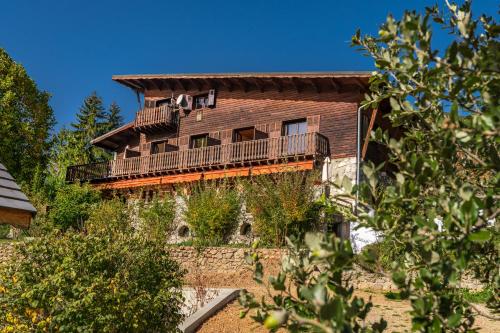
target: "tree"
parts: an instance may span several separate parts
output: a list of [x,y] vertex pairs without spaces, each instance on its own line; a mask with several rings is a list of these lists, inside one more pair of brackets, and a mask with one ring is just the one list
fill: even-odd
[[[413,331],[468,331],[474,322],[471,305],[465,302],[460,291],[460,280],[465,273],[477,267],[476,263],[481,262],[481,275],[476,276],[492,286],[498,295],[500,291],[498,217],[500,210],[498,198],[500,160],[499,156],[500,112],[499,98],[500,86],[500,66],[498,60],[500,53],[500,28],[492,18],[483,16],[478,20],[473,18],[469,0],[459,7],[447,2],[447,12],[443,13],[436,7],[426,9],[426,13],[406,12],[399,22],[390,16],[380,30],[377,38],[356,34],[352,41],[374,58],[378,71],[371,80],[371,92],[366,98],[365,107],[375,108],[383,101],[389,99],[392,111],[389,115],[392,125],[400,127],[405,134],[398,141],[379,130],[373,138],[389,148],[390,163],[396,168],[395,183],[378,192],[378,171],[382,166],[368,165],[363,169],[369,181],[361,188],[366,207],[373,209],[374,215],[365,211],[361,218],[361,224],[383,232],[408,250],[403,261],[394,263],[393,281],[400,287],[402,297],[411,297]],[[431,20],[449,33],[451,40],[444,53],[433,49]],[[500,303],[497,295],[490,300],[490,305],[498,309]]]
[[22,65],[15,62],[4,49],[0,48],[0,160],[18,181],[25,184],[31,184],[32,178],[35,173],[45,170],[48,159],[48,151],[50,147],[50,133],[55,123],[53,111],[49,104],[50,95],[46,92],[39,90],[36,84],[28,75]]
[[[412,330],[420,332],[471,332],[474,321],[473,311],[486,315],[465,300],[459,286],[462,276],[471,271],[495,291],[487,304],[498,311],[500,290],[500,240],[498,227],[500,175],[499,145],[500,141],[500,65],[498,61],[500,53],[500,28],[492,18],[482,16],[479,20],[472,17],[470,1],[465,1],[461,7],[447,3],[447,12],[440,12],[438,7],[427,8],[423,16],[414,11],[405,13],[399,22],[390,16],[380,29],[378,37],[362,36],[358,31],[352,42],[374,59],[378,70],[371,79],[370,91],[362,105],[366,108],[376,108],[384,101],[390,101],[391,111],[388,116],[392,126],[400,128],[404,134],[400,139],[391,138],[388,132],[376,131],[371,137],[388,149],[389,161],[380,165],[366,163],[363,169],[366,181],[358,187],[344,186],[345,196],[356,198],[356,190],[360,195],[358,223],[379,231],[405,249],[405,257],[392,263],[392,279],[400,290],[399,297],[411,300]],[[351,295],[338,288],[338,276],[350,268],[344,262],[351,260],[348,252],[339,248],[335,239],[326,242],[320,237],[306,239],[307,247],[298,259],[284,260],[279,277],[269,279],[274,291],[283,291],[289,280],[296,289],[296,294],[274,296],[272,305],[257,302],[248,294],[243,294],[242,301],[247,310],[258,309],[255,319],[269,328],[285,327],[293,331],[312,329],[323,332],[355,331],[357,327],[346,306]],[[450,42],[444,53],[434,49],[431,22],[448,32]],[[391,164],[395,181],[379,187],[380,171],[387,163]],[[261,279],[262,268],[255,255],[248,260],[256,265],[256,278]],[[342,253],[346,253],[338,265],[328,263]],[[330,308],[322,308],[333,298],[339,298],[338,303]],[[324,260],[311,268],[318,273],[311,275],[309,267],[320,259]],[[312,288],[320,294],[319,298],[306,293]],[[368,251],[366,260],[373,259]],[[340,265],[341,271],[334,269]]]
[[117,103],[116,102],[112,102],[105,116],[106,130],[106,132],[113,130],[123,125],[123,118],[121,114],[121,110]]

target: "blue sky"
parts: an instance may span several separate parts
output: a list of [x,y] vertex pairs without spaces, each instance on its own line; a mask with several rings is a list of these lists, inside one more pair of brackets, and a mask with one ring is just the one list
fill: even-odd
[[[283,0],[221,1],[126,1],[122,0],[24,1],[0,0],[0,45],[17,61],[23,64],[40,87],[52,94],[51,104],[55,113],[59,128],[72,122],[84,98],[95,90],[102,96],[106,104],[116,101],[122,108],[126,121],[131,120],[137,107],[134,92],[110,80],[113,74],[273,71],[317,71],[372,70],[372,62],[349,46],[351,37],[358,27],[365,33],[375,34],[389,12],[399,17],[405,9],[423,9],[425,5],[442,4],[443,0],[426,1],[410,0],[287,1]],[[499,6],[497,0],[475,0],[476,13],[485,12],[495,16]]]

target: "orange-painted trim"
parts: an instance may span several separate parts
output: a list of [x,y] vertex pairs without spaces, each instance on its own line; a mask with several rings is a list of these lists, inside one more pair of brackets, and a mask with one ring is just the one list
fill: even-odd
[[95,184],[95,187],[99,189],[119,189],[149,186],[154,186],[186,182],[192,182],[202,180],[202,179],[209,180],[231,177],[243,177],[253,175],[260,175],[280,172],[310,170],[314,169],[314,161],[302,161],[300,162],[292,162],[284,164],[268,165],[257,166],[237,168],[225,170],[220,170],[201,172],[153,177],[149,177],[114,181],[102,184]]

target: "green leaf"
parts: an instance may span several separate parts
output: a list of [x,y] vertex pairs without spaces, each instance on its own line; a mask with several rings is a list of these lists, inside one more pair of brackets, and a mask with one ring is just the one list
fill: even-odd
[[458,326],[460,323],[460,319],[461,321],[462,315],[459,313],[455,313],[448,317],[448,325],[453,328]]
[[486,242],[490,240],[492,235],[490,231],[486,230],[483,229],[473,233],[468,236],[469,240],[473,241],[474,242],[482,243]]

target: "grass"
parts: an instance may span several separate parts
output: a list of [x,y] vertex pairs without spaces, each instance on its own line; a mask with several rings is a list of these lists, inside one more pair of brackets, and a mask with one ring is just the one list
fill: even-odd
[[[473,291],[466,289],[461,290],[463,296],[466,301],[472,303],[486,303],[493,295],[491,288],[487,288],[480,291]],[[399,301],[405,299],[400,293],[390,291],[383,294],[387,299]]]
[[465,300],[471,303],[485,303],[493,296],[493,292],[491,288],[486,288],[480,291],[473,291],[466,289],[462,289],[463,296]]

